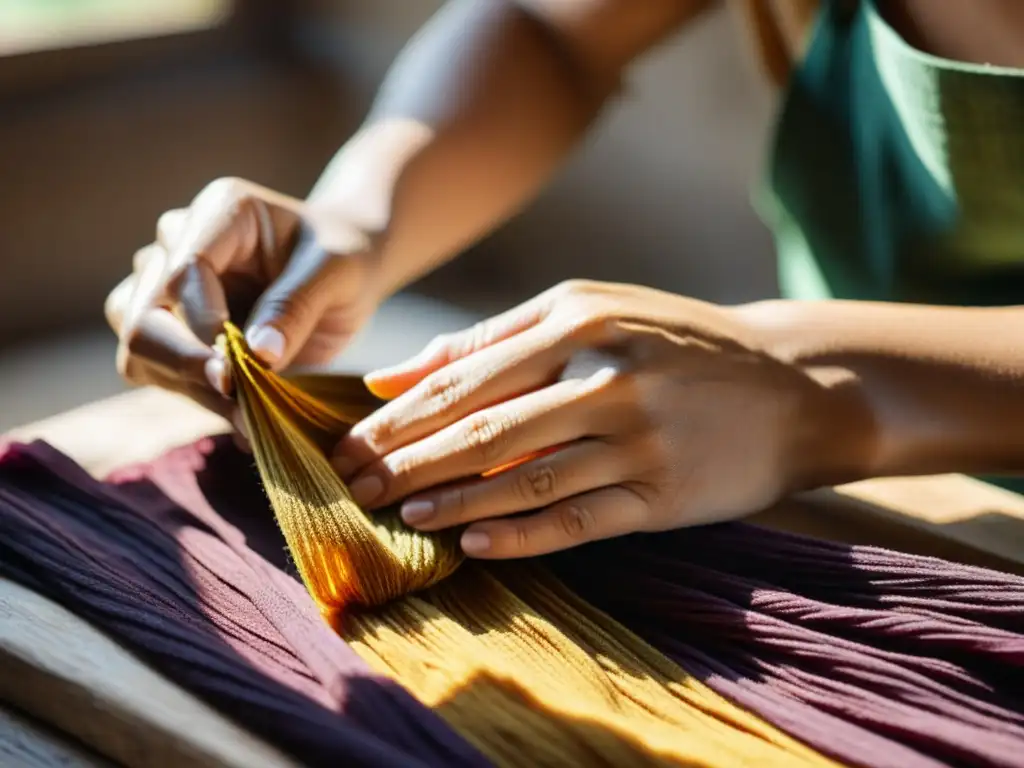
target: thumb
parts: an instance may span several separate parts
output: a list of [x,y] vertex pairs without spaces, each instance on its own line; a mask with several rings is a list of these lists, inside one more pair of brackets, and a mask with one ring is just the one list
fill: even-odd
[[455,333],[438,335],[417,355],[394,366],[371,372],[364,377],[364,382],[371,393],[382,399],[388,400],[399,396],[430,374],[452,363],[476,352],[510,338],[533,327],[546,317],[550,310],[550,297],[545,293],[506,312],[480,322],[468,329]]
[[324,314],[335,298],[334,274],[342,262],[320,247],[313,236],[304,235],[281,273],[260,297],[251,315],[244,336],[253,353],[273,370],[281,370],[287,367],[306,345]]

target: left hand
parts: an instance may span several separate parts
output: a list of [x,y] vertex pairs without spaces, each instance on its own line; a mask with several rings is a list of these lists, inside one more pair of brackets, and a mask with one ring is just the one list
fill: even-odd
[[[465,332],[438,338],[414,359],[366,378],[373,392],[392,401],[355,427],[339,446],[333,461],[359,503],[372,510],[403,499],[402,516],[408,525],[427,531],[468,524],[461,545],[470,557],[505,558],[538,555],[600,538],[720,521],[757,511],[828,471],[828,387],[797,366],[780,361],[760,348],[755,331],[734,310],[642,287],[574,281],[559,286]],[[514,467],[487,475],[488,470],[512,463]]]

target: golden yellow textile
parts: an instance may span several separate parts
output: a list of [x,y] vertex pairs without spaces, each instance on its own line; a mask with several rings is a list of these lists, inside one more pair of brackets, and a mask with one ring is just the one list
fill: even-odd
[[374,669],[393,677],[499,766],[544,766],[653,765],[740,766],[834,765],[828,759],[719,696],[619,624],[579,599],[536,562],[463,562],[456,532],[424,534],[405,527],[394,509],[371,517],[359,510],[325,455],[349,426],[379,405],[357,379],[341,377],[279,377],[251,357],[237,328],[227,328],[227,344],[239,396],[259,470],[280,525],[305,584],[329,622]]

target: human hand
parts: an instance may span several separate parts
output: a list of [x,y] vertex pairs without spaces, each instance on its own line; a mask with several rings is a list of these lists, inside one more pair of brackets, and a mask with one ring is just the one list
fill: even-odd
[[393,400],[355,427],[337,447],[335,465],[358,501],[372,510],[404,499],[401,515],[408,524],[426,532],[468,523],[461,544],[468,555],[493,559],[536,555],[611,536],[722,521],[762,509],[790,491],[816,483],[839,469],[830,465],[830,386],[799,367],[777,360],[760,347],[756,333],[737,311],[642,287],[576,281],[566,283],[467,331],[437,339],[415,358],[366,379],[374,393]]
[[376,307],[375,265],[366,236],[358,229],[309,207],[306,203],[240,179],[224,178],[209,184],[187,208],[168,211],[159,218],[155,241],[134,254],[133,272],[112,291],[106,302],[106,315],[119,340],[117,363],[121,375],[133,385],[154,385],[187,395],[203,406],[231,420],[237,429],[244,429],[236,405],[228,398],[232,385],[226,359],[212,346],[226,319],[247,320],[246,337],[254,352],[276,371],[290,365],[320,365],[335,356]]

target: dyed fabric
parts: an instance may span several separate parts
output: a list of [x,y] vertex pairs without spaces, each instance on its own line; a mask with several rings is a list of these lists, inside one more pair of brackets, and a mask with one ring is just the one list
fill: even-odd
[[[486,761],[525,765],[681,763],[730,766],[840,762],[862,766],[1020,765],[1024,747],[1024,578],[866,547],[846,547],[733,524],[600,543],[530,563],[465,563],[445,576],[375,575],[351,560],[352,577],[342,586],[323,576],[316,604],[286,567],[285,549],[249,460],[220,443],[205,441],[99,484],[47,446],[13,447],[0,463],[0,572],[51,596],[110,633],[173,678],[308,764],[478,764]],[[249,403],[251,432],[286,430],[277,447],[298,446],[309,425],[340,418],[328,404],[305,406],[302,392],[273,379],[260,416]],[[445,541],[418,542],[385,517],[361,530],[365,547],[385,541],[393,558],[431,557]],[[290,478],[318,476],[315,450],[287,472],[260,471],[280,519]],[[322,534],[317,546],[289,546],[300,570],[347,561]],[[272,407],[310,414],[303,429]],[[348,642],[343,642],[317,614],[317,606]],[[401,598],[402,583],[426,588]],[[300,381],[307,393],[330,382]],[[326,523],[295,524],[299,533]],[[338,505],[341,490],[323,500]]]
[[[312,765],[479,764],[485,761],[398,686],[370,673],[320,617],[300,584],[283,570],[283,550],[249,467],[226,444],[204,443],[174,452],[152,466],[126,470],[115,476],[119,486],[101,485],[46,445],[13,446],[0,464],[0,572],[58,600],[135,650],[155,667],[266,738]],[[625,634],[614,642],[613,623],[546,578],[508,577],[517,590],[511,600],[494,577],[467,568],[435,589],[430,599],[414,598],[403,608],[354,615],[353,645],[429,701],[443,716],[461,722],[474,717],[468,736],[495,751],[497,763],[516,765],[625,765],[681,763],[674,741],[693,740],[689,753],[720,751],[701,760],[707,765],[828,764],[825,760],[710,691],[645,645]],[[649,741],[642,743],[605,710],[610,700],[619,703],[625,723],[641,719],[640,708],[647,707]],[[571,638],[553,629],[561,612],[579,611]],[[495,644],[480,633],[514,620]],[[583,764],[565,759],[568,738],[573,756],[586,755]],[[545,674],[541,680],[524,686],[522,676]],[[558,657],[543,644],[561,640]],[[641,672],[660,676],[654,688]],[[421,617],[421,627],[408,626],[411,615]],[[503,605],[505,615],[480,609]],[[619,662],[629,674],[615,674]]]
[[1021,766],[1024,756],[1024,579],[988,570],[870,547],[839,545],[738,523],[609,542],[550,559],[552,569],[581,597],[620,620],[716,690],[818,748],[854,764],[885,766],[980,765]]
[[[636,536],[584,548],[543,560],[579,597],[614,616],[715,690],[846,764],[863,766],[1020,765],[1024,623],[1024,579],[868,547],[851,547],[730,524],[652,536]],[[0,572],[54,598],[111,634],[173,679],[308,764],[474,764],[474,755],[434,715],[368,669],[318,618],[312,602],[287,568],[284,543],[271,518],[250,458],[236,453],[228,440],[206,441],[170,453],[149,466],[125,469],[113,478],[119,485],[101,485],[44,444],[16,448],[0,464]]]
[[[283,379],[252,359],[237,328],[227,327],[227,349],[257,463],[278,522],[304,582],[326,618],[374,669],[393,676],[492,760],[505,765],[830,765],[830,761],[704,686],[628,630],[580,601],[542,566],[523,561],[496,569],[481,563],[464,564],[456,532],[424,533],[405,527],[395,509],[368,517],[352,500],[325,454],[371,404],[365,398],[339,403],[323,394],[332,388]],[[352,386],[339,378],[338,388]]]
[[[75,464],[45,444],[10,447],[0,463],[0,573],[52,598],[112,636],[161,672],[306,765],[399,766],[481,766],[490,764],[440,719],[392,681],[371,672],[358,656],[325,624],[300,583],[285,571],[284,549],[257,484],[253,480],[248,460],[231,451],[214,452],[214,441],[173,452],[145,470],[121,472],[118,486],[97,483]],[[225,512],[214,513],[206,496]],[[208,495],[202,488],[215,476]]]

